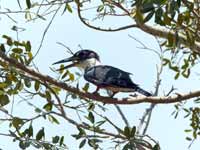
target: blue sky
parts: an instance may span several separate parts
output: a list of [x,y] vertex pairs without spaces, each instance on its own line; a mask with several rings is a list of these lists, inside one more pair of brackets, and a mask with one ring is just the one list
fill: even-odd
[[[64,48],[55,43],[57,42],[61,42],[75,51],[80,50],[79,45],[86,49],[92,49],[99,53],[103,64],[108,64],[120,68],[129,72],[133,73],[133,80],[145,89],[152,92],[154,89],[156,78],[156,65],[159,64],[159,60],[155,54],[149,51],[136,48],[141,45],[127,35],[131,35],[144,43],[149,47],[159,50],[159,48],[156,42],[155,38],[137,29],[131,29],[123,31],[111,33],[101,32],[90,29],[85,26],[79,21],[75,11],[71,14],[67,12],[63,15],[59,13],[47,33],[42,47],[35,60],[35,62],[41,73],[51,75],[52,77],[56,77],[55,73],[52,72],[50,68],[52,63],[65,57],[69,56]],[[178,150],[176,149],[186,150],[189,144],[185,139],[186,135],[183,130],[189,127],[189,123],[187,119],[183,119],[184,114],[180,115],[176,120],[171,114],[174,109],[173,104],[157,105],[153,112],[152,119],[147,133],[156,140],[158,140],[161,146],[162,150]],[[199,84],[199,78],[195,75],[196,69],[189,79],[181,78],[175,81],[173,72],[165,68],[162,77],[162,86],[159,95],[163,95],[163,91],[168,92],[172,85],[177,88],[181,92],[187,92],[198,88]],[[33,47],[33,52],[36,52],[38,47],[44,30],[48,22],[41,20],[35,20],[37,21],[27,23],[18,21],[20,22],[14,25],[25,28],[27,30],[19,34],[21,40],[30,40]],[[137,125],[143,113],[150,104],[139,104],[137,105],[121,106],[122,109],[132,125]],[[67,124],[62,124],[58,126],[52,125],[46,121],[40,120],[41,122],[35,124],[36,128],[40,129],[43,126],[47,126],[47,130],[51,130],[51,134],[68,134],[69,131],[77,131]],[[0,20],[1,31],[0,35],[5,34],[15,37],[16,36],[15,32],[10,30],[14,23],[4,16]],[[107,107],[110,109],[105,115],[111,118],[113,122],[120,126],[124,125],[122,121],[119,121],[119,116],[114,107],[111,105]],[[3,150],[16,149],[16,143],[13,143],[11,139],[6,139],[1,136],[0,146]],[[17,107],[13,108],[15,113],[21,115],[28,115],[33,112],[30,110],[25,110],[26,106],[23,102],[18,104],[16,101]],[[75,145],[68,148],[74,150],[78,149],[77,143],[69,136],[66,141],[66,144]],[[195,141],[190,150],[196,150],[200,147],[200,143]],[[0,132],[6,131],[5,130],[7,123],[0,123]],[[3,6],[9,5],[14,8],[17,8],[14,3],[10,4],[4,0],[2,4]],[[15,19],[23,20],[24,15],[19,16]],[[120,18],[115,24],[121,22]],[[38,98],[37,105],[40,101]],[[192,104],[193,103],[189,103],[188,106]]]

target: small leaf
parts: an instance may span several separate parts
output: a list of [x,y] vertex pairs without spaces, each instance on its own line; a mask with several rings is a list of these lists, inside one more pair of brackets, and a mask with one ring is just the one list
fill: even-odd
[[88,110],[92,111],[93,109],[94,111],[95,105],[94,103],[89,103]]
[[30,0],[26,0],[26,4],[28,9],[32,8],[31,7],[31,1]]
[[83,88],[82,88],[84,92],[88,92],[89,87],[89,83],[86,83]]
[[127,125],[124,129],[124,135],[128,138],[130,138],[130,129]]
[[48,103],[44,105],[43,108],[48,112],[50,112],[52,110],[53,106],[53,104],[52,103]]
[[23,120],[17,117],[14,117],[12,121],[12,125],[17,129],[20,127],[22,127],[20,126],[24,123]]
[[39,131],[36,136],[36,140],[38,141],[42,139],[45,135],[44,130],[44,128],[43,128],[40,130]]
[[176,81],[180,75],[180,74],[181,73],[177,72],[174,78]]
[[69,79],[70,81],[74,81],[75,77],[74,78],[74,74],[70,73],[69,74]]
[[6,51],[4,44],[0,44],[0,50],[4,52]]
[[60,124],[58,120],[53,116],[52,115],[48,115],[48,117],[49,121],[53,123]]
[[0,95],[0,106],[4,106],[7,105],[10,101],[8,95]]
[[25,149],[27,148],[25,142],[26,141],[20,141],[19,143],[19,147],[24,150]]
[[187,129],[183,131],[187,132],[186,133],[193,131],[191,129]]
[[46,96],[47,100],[51,100],[51,95],[49,91],[45,91],[45,96],[46,94],[45,98]]
[[92,124],[93,122],[94,124],[95,120],[94,116],[92,112],[89,112],[88,117],[88,118]]
[[82,138],[83,135],[87,135],[86,134],[85,130],[79,127],[78,128],[79,132],[78,136],[79,134]]
[[65,6],[67,10],[71,13],[72,13],[72,9],[70,5],[67,3],[66,2],[66,6]]
[[103,11],[104,7],[104,5],[100,5],[99,7],[98,5],[97,12],[99,12]]
[[160,150],[160,147],[157,143],[153,148],[152,150]]
[[86,139],[83,139],[80,144],[79,147],[80,148],[81,148],[85,145],[86,141]]
[[25,45],[25,47],[26,51],[30,52],[31,50],[31,45],[30,41],[27,41]]
[[31,123],[28,130],[28,135],[29,137],[33,137],[33,128]]
[[62,146],[64,142],[64,137],[63,135],[60,139],[59,145]]
[[34,84],[35,91],[38,91],[40,86],[40,82],[39,81],[35,81],[35,86]]
[[136,127],[134,125],[132,129],[131,130],[131,134],[130,132],[131,137],[134,137],[136,132]]
[[53,143],[55,144],[59,142],[60,137],[58,136],[56,136],[52,138],[52,143]]
[[145,3],[147,4],[143,4],[142,7],[141,12],[143,13],[147,13],[147,12],[155,10],[154,9],[154,5],[151,3]]
[[193,140],[189,137],[186,137],[186,140],[191,141]]
[[1,36],[7,40],[7,44],[10,46],[14,45],[13,44],[12,38],[6,35]]
[[[69,73],[68,69],[62,76],[61,79],[64,79]],[[64,66],[63,65],[63,67],[64,67]]]
[[151,12],[145,17],[143,21],[144,23],[148,21],[153,17],[154,13],[154,11]]
[[24,82],[26,87],[30,88],[31,86],[31,80],[28,78],[24,78]]

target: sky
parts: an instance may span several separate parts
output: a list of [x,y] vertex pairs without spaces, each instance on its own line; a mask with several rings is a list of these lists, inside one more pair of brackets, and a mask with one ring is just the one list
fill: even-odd
[[[127,71],[133,74],[132,79],[143,88],[151,92],[155,91],[156,71],[156,67],[160,62],[157,56],[153,53],[149,51],[140,49],[140,44],[128,36],[130,35],[143,42],[148,47],[159,51],[159,47],[154,37],[143,32],[137,29],[131,29],[123,31],[109,33],[97,31],[90,29],[81,23],[74,10],[73,13],[66,12],[64,15],[58,14],[47,32],[41,49],[35,60],[35,62],[41,73],[56,77],[55,73],[50,68],[53,62],[69,56],[69,55],[63,47],[57,44],[58,41],[70,47],[74,51],[80,50],[80,46],[85,49],[91,49],[95,51],[100,55],[102,63],[111,65]],[[184,139],[188,135],[183,131],[190,126],[189,125],[188,119],[183,119],[184,113],[182,113],[176,120],[171,114],[174,110],[174,104],[162,104],[155,107],[147,134],[154,138],[160,143],[162,150],[175,150],[179,149],[184,150],[188,149],[190,143]],[[0,35],[5,34],[16,37],[16,33],[10,29],[14,25],[27,29],[23,32],[21,32],[19,38],[23,40],[30,40],[33,48],[33,54],[38,48],[44,31],[49,21],[39,20],[26,23],[24,21],[24,15],[17,15],[15,19],[19,20],[17,24],[13,23],[10,19],[5,16],[0,16]],[[179,92],[188,92],[198,88],[200,82],[198,76],[196,76],[197,70],[199,68],[196,68],[189,79],[181,78],[177,80],[174,80],[174,73],[166,68],[164,68],[161,87],[159,95],[161,96],[169,91],[172,85],[177,88]],[[135,105],[131,105],[121,106],[122,110],[129,120],[131,125],[138,125],[140,119],[145,110],[151,104],[139,104]],[[52,132],[48,135],[57,134],[63,134],[67,135],[69,131],[77,131],[69,124],[52,125],[46,121],[40,120],[40,123],[35,123],[36,129],[39,129],[43,126]],[[0,137],[0,148],[4,150],[17,149],[16,147],[17,143],[13,143],[12,139]],[[119,121],[119,117],[114,106],[108,106],[109,110],[105,115],[111,118],[113,122],[120,126],[124,125],[122,121]],[[30,115],[32,111],[26,108],[26,104],[15,102],[18,107],[14,107],[14,112],[19,115],[26,116]],[[74,150],[78,149],[78,143],[68,136],[66,142],[67,146],[69,143],[69,149]],[[10,8],[18,9],[15,4],[10,1],[2,0],[0,2],[2,8],[6,6]],[[200,146],[199,142],[195,141],[190,149],[193,150],[197,150]],[[0,133],[5,131],[7,124],[2,122],[0,125]],[[109,23],[117,24],[125,21],[120,18],[117,20],[111,20]],[[188,106],[193,105],[189,101]],[[36,103],[40,103],[40,99]]]

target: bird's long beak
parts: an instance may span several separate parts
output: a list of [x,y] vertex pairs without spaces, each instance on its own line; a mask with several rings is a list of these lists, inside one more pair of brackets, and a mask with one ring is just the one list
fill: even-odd
[[71,57],[67,58],[56,62],[54,63],[53,64],[53,65],[67,62],[74,61],[78,61],[80,59],[74,56]]
[[56,62],[54,63],[53,64],[53,65],[67,62],[71,62],[72,60],[72,64],[70,64],[60,69],[57,70],[59,71],[65,69],[67,69],[78,65],[79,63],[79,58],[74,56],[67,58]]

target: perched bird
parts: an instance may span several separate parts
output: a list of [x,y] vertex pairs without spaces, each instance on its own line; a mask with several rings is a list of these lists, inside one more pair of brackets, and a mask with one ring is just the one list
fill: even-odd
[[81,50],[79,51],[72,55],[74,56],[59,61],[52,64],[58,64],[72,61],[72,64],[66,66],[62,69],[65,69],[76,66],[84,70],[84,77],[88,82],[92,83],[97,86],[97,87],[94,93],[97,93],[100,88],[106,89],[107,90],[112,91],[113,94],[110,96],[113,97],[116,93],[121,92],[137,92],[142,94],[143,95],[148,96],[152,96],[152,94],[146,91],[141,88],[131,80],[130,75],[131,73],[123,71],[123,70],[110,66],[106,65],[101,65],[99,55],[95,52],[91,50]]

